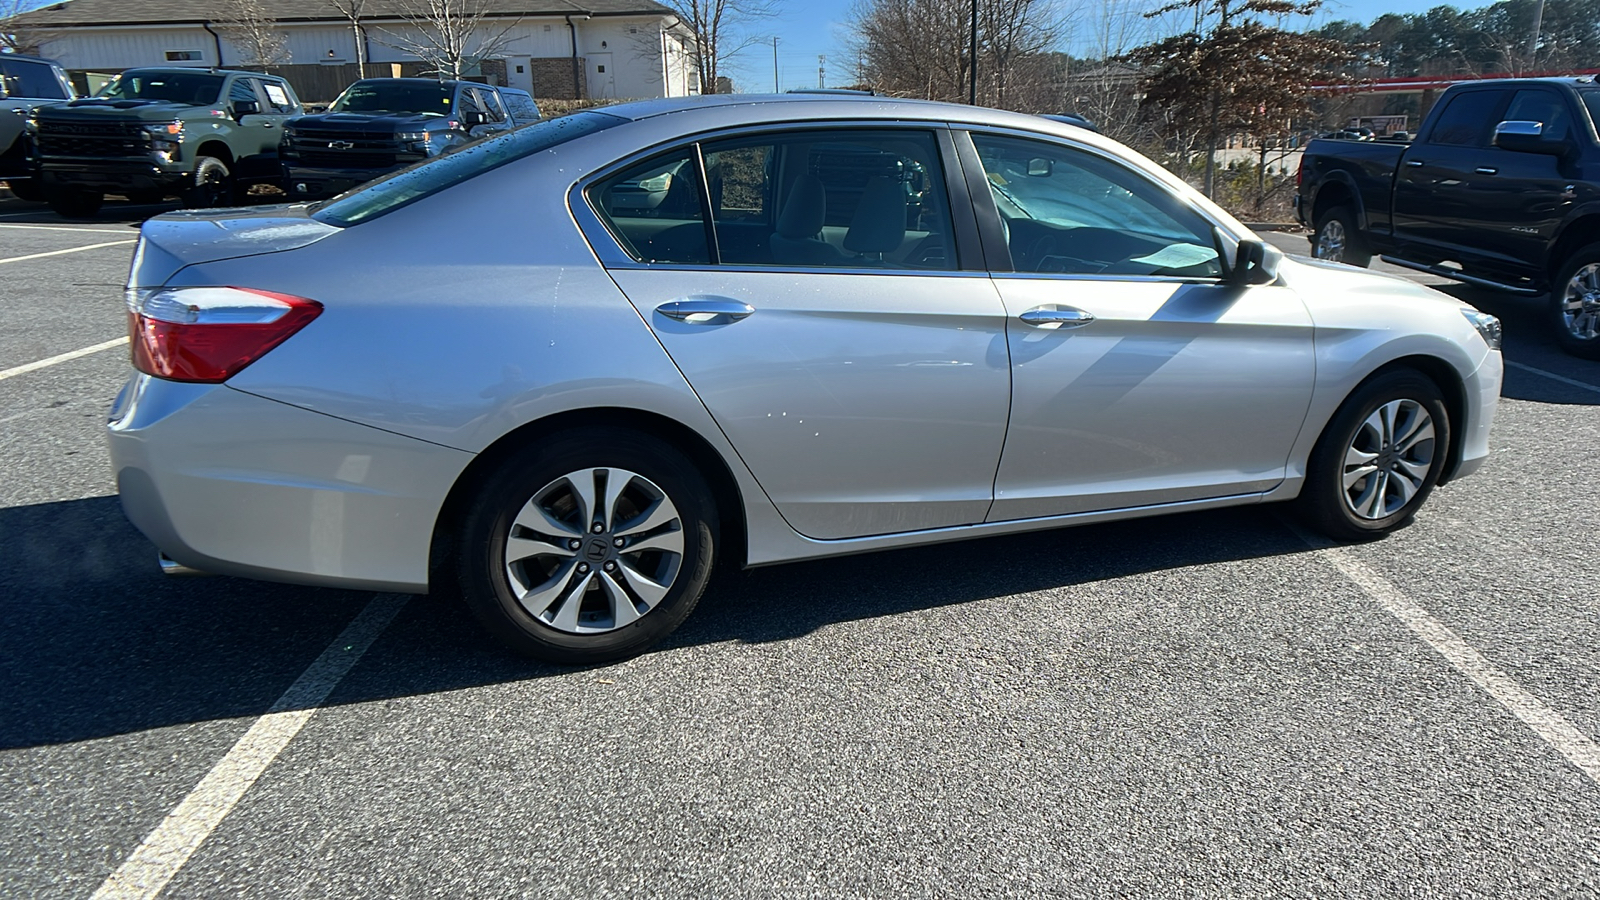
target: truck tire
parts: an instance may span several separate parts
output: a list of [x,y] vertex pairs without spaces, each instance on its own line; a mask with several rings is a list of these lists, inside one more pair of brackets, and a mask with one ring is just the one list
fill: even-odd
[[213,157],[202,156],[197,158],[192,184],[183,192],[184,206],[191,208],[203,208],[222,207],[235,205],[234,192],[235,184],[233,176],[224,161]]
[[1589,359],[1600,359],[1600,242],[1582,247],[1562,264],[1553,285],[1550,309],[1557,342],[1566,353]]
[[46,199],[53,211],[64,218],[90,218],[97,214],[104,202],[104,193],[82,189],[70,188],[50,191],[46,192]]
[[1326,210],[1317,217],[1312,241],[1313,257],[1361,267],[1369,266],[1372,255],[1359,230],[1354,212],[1349,206],[1336,206]]

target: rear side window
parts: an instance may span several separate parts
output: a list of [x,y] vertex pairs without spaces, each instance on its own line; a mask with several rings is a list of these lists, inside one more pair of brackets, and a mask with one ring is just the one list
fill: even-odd
[[627,120],[599,112],[582,112],[508,132],[448,154],[430,159],[384,177],[317,207],[312,214],[314,219],[339,227],[353,226],[388,213],[504,165],[586,135],[612,127]]
[[1451,99],[1434,125],[1428,138],[1427,143],[1463,146],[1485,146],[1493,125],[1501,120],[1495,115],[1505,99],[1506,91],[1477,90],[1462,93]]
[[523,125],[537,121],[541,118],[541,114],[536,104],[531,97],[525,94],[510,92],[503,92],[501,96],[518,125]]
[[0,57],[0,96],[31,99],[54,99],[65,100],[71,98],[50,65],[42,63],[20,60],[7,60]]
[[694,148],[682,148],[634,165],[588,188],[587,196],[624,251],[635,260],[652,263],[711,264]]

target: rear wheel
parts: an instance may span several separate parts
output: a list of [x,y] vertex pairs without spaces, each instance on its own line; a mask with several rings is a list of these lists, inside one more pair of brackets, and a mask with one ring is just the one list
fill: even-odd
[[1325,429],[1309,460],[1305,485],[1297,503],[1304,518],[1320,531],[1339,540],[1357,540],[1383,535],[1407,524],[1439,480],[1450,438],[1450,422],[1438,386],[1416,371],[1402,370],[1384,374],[1362,385],[1347,399]]
[[52,210],[65,218],[89,218],[97,214],[104,202],[104,193],[82,189],[56,189],[48,192],[46,198]]
[[233,176],[225,163],[221,160],[213,157],[202,156],[197,159],[192,183],[184,192],[184,205],[191,208],[205,208],[230,206],[235,204],[234,196],[235,188]]
[[1317,218],[1313,238],[1313,257],[1363,267],[1368,266],[1373,255],[1365,244],[1358,227],[1354,212],[1349,206],[1338,206],[1326,210]]
[[459,531],[457,570],[465,602],[483,625],[502,643],[532,658],[560,664],[597,664],[636,656],[671,633],[691,613],[709,580],[717,534],[716,505],[704,480],[688,460],[669,445],[641,433],[615,428],[594,428],[570,432],[517,453],[484,482]]
[[1552,317],[1558,343],[1567,353],[1590,359],[1600,359],[1600,242],[1581,248],[1563,264],[1554,283],[1552,295]]

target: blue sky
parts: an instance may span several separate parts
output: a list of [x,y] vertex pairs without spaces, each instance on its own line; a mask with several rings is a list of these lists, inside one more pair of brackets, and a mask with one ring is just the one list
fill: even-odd
[[[817,86],[818,55],[825,55],[828,86],[847,84],[852,72],[847,50],[847,21],[853,0],[784,0],[782,11],[777,17],[758,21],[748,30],[766,40],[745,50],[734,63],[732,74],[738,90],[746,92],[765,92],[773,89],[773,49],[770,36],[778,35],[777,58],[780,89]],[[1445,0],[1329,0],[1313,21],[1317,23],[1341,19],[1368,22],[1385,12],[1418,13],[1442,4]],[[1095,0],[1081,0],[1083,9],[1099,11],[1100,3]],[[1079,16],[1077,31],[1086,32],[1095,25]],[[1486,5],[1478,2],[1449,3],[1463,9]],[[1070,10],[1075,0],[1056,0]]]

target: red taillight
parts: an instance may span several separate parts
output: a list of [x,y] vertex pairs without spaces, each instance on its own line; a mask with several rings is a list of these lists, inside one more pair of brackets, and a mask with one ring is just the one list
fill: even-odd
[[222,383],[294,334],[320,314],[324,308],[316,301],[265,291],[234,287],[183,287],[128,291],[127,299],[132,362],[139,371],[162,378],[185,382]]

